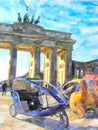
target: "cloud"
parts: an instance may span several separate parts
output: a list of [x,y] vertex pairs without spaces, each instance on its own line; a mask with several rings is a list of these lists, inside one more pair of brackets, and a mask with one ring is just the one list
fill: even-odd
[[25,67],[22,63],[22,65],[18,65],[17,67],[16,76],[21,76],[25,74],[27,72],[29,72],[29,65],[28,68],[25,64]]
[[80,46],[80,48],[76,50],[73,51],[75,51],[72,56],[73,60],[78,61],[79,61],[82,62],[80,61],[85,62],[96,59],[98,58],[98,49],[94,49],[90,50],[89,49],[82,46]]
[[19,76],[20,76],[26,73],[27,72],[29,72],[30,56],[30,53],[29,52],[19,51],[18,50],[17,59],[17,70],[16,75]]
[[85,26],[82,26],[81,29],[81,34],[85,34],[83,35],[88,34],[86,35],[91,34],[92,34],[97,32],[98,34],[98,26],[89,27]]
[[74,46],[73,53],[73,60],[80,61],[85,61],[83,62],[92,60],[97,59],[98,59],[98,41],[97,43],[98,39],[98,35],[90,35],[92,36],[87,38],[89,39],[86,38],[85,40],[78,37],[77,35],[76,39],[78,39],[77,43],[75,44],[74,44],[73,48]]
[[90,51],[92,55],[98,55],[98,47],[97,49],[93,49]]
[[9,66],[8,62],[0,62],[0,80],[3,80],[8,78],[8,66]]
[[[30,58],[30,53],[28,52],[18,51],[17,58],[17,70],[16,75],[19,76],[20,76],[26,73],[27,72],[29,72],[29,68]],[[7,79],[8,77],[9,67],[9,63],[10,51],[6,49],[0,49],[0,57],[1,55],[0,60],[0,80],[3,79]]]
[[90,42],[90,45],[97,45],[98,48],[98,33],[97,35],[93,35],[87,39],[89,40],[88,43]]

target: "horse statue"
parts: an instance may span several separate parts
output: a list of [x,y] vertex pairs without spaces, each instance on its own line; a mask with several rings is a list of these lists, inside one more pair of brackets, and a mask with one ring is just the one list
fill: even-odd
[[29,15],[27,13],[24,15],[23,22],[25,23],[29,23]]
[[18,13],[18,22],[21,23],[22,19],[20,15],[20,13]]
[[34,24],[38,24],[40,22],[39,19],[40,21],[40,16],[38,16],[38,17],[34,22]]
[[34,15],[33,13],[30,23],[33,24],[34,20]]

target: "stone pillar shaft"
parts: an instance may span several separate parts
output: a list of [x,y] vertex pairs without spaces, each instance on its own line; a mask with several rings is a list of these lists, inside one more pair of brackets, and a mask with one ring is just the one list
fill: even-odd
[[31,54],[30,59],[30,64],[29,75],[30,77],[34,77],[34,70],[35,66],[34,61],[34,52],[32,52],[34,51],[30,52],[30,56]]
[[35,53],[34,51],[35,55],[34,53],[35,65],[35,73],[33,74],[38,75],[40,75],[40,47],[35,47]]
[[48,81],[49,83],[50,81],[50,71],[51,65],[50,67],[51,61],[51,49],[48,49],[48,47],[44,53],[44,80]]
[[81,69],[79,67],[79,72],[78,77],[81,77]]
[[72,79],[72,52],[73,51],[69,50],[67,52],[67,63],[66,76],[66,80],[65,78],[66,82]]
[[98,67],[96,65],[95,70],[95,72],[93,73],[98,74]]
[[83,77],[85,74],[85,68],[83,68]]
[[51,66],[50,70],[51,68],[50,75],[50,82],[54,85],[56,86],[57,76],[57,50],[58,49],[54,48],[51,53]]
[[75,65],[74,70],[74,76],[77,76],[77,69]]
[[17,48],[15,44],[13,46],[12,44],[12,49],[10,51],[10,68],[9,72],[10,70],[9,75],[10,79],[10,83],[11,85],[13,80],[16,76],[16,72],[17,60]]

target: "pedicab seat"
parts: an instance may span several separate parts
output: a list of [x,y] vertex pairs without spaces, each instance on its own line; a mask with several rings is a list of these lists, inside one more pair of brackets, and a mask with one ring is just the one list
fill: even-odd
[[20,101],[24,101],[27,100],[27,101],[31,100],[34,96],[38,96],[38,92],[29,92],[26,90],[14,90],[19,94],[20,100]]

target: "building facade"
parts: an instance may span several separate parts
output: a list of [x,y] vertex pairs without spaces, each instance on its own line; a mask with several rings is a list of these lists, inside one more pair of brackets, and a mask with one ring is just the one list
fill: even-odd
[[74,76],[81,77],[86,74],[98,74],[98,59],[96,60],[94,60],[86,62],[82,62],[72,61],[72,65],[73,75],[74,78]]

